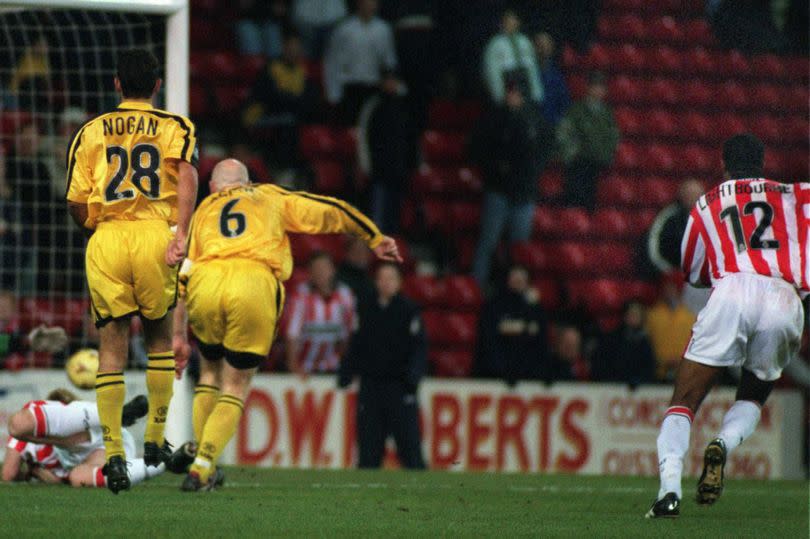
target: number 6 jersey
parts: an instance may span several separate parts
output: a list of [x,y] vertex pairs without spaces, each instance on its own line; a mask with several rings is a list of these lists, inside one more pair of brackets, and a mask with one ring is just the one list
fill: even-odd
[[682,268],[688,281],[697,286],[713,286],[726,275],[736,273],[749,273],[782,279],[804,293],[808,291],[807,266],[807,235],[808,217],[805,210],[806,203],[810,203],[810,184],[785,184],[765,179],[739,179],[724,182],[701,196],[690,214],[682,242]]
[[125,101],[115,110],[92,119],[83,125],[74,136],[67,150],[67,182],[66,197],[70,202],[87,203],[88,209],[87,228],[94,228],[98,222],[117,220],[131,221],[140,220],[164,220],[172,225],[176,223],[178,159],[196,165],[197,151],[194,125],[189,119],[157,109],[144,102]]

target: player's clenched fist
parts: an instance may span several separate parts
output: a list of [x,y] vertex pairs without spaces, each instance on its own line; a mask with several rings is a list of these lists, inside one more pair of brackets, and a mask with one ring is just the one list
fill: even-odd
[[187,243],[185,235],[176,234],[174,238],[170,241],[166,251],[165,260],[167,265],[174,266],[181,262],[186,256]]

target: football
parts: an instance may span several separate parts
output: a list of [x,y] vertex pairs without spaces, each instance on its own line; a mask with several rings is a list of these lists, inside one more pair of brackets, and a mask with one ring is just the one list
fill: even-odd
[[70,356],[65,366],[66,372],[69,379],[73,385],[80,389],[86,390],[94,387],[99,364],[98,352],[93,349],[82,349]]

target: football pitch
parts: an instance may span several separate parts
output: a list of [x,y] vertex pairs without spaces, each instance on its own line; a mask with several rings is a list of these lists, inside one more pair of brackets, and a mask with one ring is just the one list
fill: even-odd
[[692,499],[694,479],[687,479],[681,517],[673,520],[647,520],[642,518],[655,494],[658,483],[652,479],[631,478],[435,472],[367,471],[315,471],[227,468],[226,488],[212,493],[181,493],[178,489],[181,477],[167,474],[115,496],[108,491],[22,484],[0,486],[0,537],[98,537],[203,538],[230,537],[502,537],[761,537],[793,538],[808,537],[808,483],[797,481],[756,481],[728,480],[722,499],[713,507],[698,507]]

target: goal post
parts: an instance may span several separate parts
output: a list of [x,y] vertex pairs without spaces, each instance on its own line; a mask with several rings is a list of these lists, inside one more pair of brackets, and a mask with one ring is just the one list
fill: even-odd
[[[64,216],[64,171],[57,166],[65,154],[65,133],[58,132],[71,112],[78,123],[113,106],[118,101],[112,86],[115,51],[125,47],[142,46],[164,52],[162,107],[174,113],[188,115],[189,75],[189,1],[184,0],[0,0],[0,168],[0,257],[5,258],[0,268],[0,293],[10,290],[30,309],[25,316],[59,325],[68,319],[84,318],[84,314],[42,314],[40,306],[58,304],[65,299],[85,296],[82,262],[84,242]],[[191,438],[191,411],[192,389],[187,375],[175,382],[175,394],[167,421],[166,438],[176,446]],[[30,172],[22,162],[20,148],[35,146],[26,137],[48,141],[55,151],[35,161],[49,171],[42,183],[47,194],[39,197],[10,196],[8,186],[30,190],[39,169]],[[46,41],[44,57],[58,58],[58,67],[44,61],[47,81],[41,85],[16,86],[15,72],[24,70],[18,66],[36,46],[36,40]],[[74,346],[93,346],[92,325],[80,320]],[[4,226],[6,230],[21,230],[14,242],[3,240]],[[10,207],[15,218],[27,212],[32,215],[15,223],[5,213]],[[36,135],[22,129],[27,122],[34,122]],[[37,69],[36,61],[28,59],[28,73]],[[32,226],[35,232],[25,235],[24,228]],[[30,237],[46,237],[39,243]],[[156,34],[162,38],[158,43],[153,38]],[[142,426],[132,434],[140,434]]]

